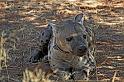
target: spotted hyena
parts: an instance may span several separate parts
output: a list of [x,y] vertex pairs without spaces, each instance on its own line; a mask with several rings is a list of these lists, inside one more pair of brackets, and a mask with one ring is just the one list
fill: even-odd
[[83,80],[88,80],[90,75],[89,75],[92,70],[95,69],[95,62],[93,54],[94,50],[94,46],[93,41],[94,43],[93,37],[94,37],[92,29],[90,26],[92,26],[91,22],[93,21],[90,18],[86,20],[83,14],[78,14],[72,19],[65,20],[60,22],[56,24],[50,23],[52,24],[48,24],[52,27],[52,31],[53,33],[50,42],[50,44],[48,50],[48,58],[50,66],[51,66],[52,70],[58,70],[56,73],[59,79],[66,79]]

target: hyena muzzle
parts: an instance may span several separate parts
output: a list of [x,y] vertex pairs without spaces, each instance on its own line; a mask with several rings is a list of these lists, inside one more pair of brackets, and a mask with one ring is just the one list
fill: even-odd
[[52,36],[48,50],[48,57],[49,63],[53,71],[54,70],[59,70],[55,73],[57,74],[59,79],[66,79],[83,80],[88,80],[90,76],[90,72],[95,69],[96,64],[94,59],[93,52],[94,48],[93,47],[93,37],[92,28],[89,27],[90,20],[85,20],[83,14],[78,14],[78,15],[73,18],[75,19],[71,19],[63,21],[62,21],[56,24],[50,24],[52,28],[53,35]]

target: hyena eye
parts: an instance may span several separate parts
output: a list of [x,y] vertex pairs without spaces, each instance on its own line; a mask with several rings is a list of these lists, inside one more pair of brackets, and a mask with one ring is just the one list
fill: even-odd
[[86,39],[86,35],[83,35],[83,38]]
[[73,36],[66,38],[66,41],[70,42],[73,38]]

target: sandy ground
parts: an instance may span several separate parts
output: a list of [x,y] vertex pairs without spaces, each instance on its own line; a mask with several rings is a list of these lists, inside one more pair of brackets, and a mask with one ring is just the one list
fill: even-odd
[[[1,50],[5,51],[3,58],[1,63],[2,69],[0,69],[0,82],[21,82],[23,75],[24,70],[34,64],[29,63],[28,60],[30,56],[34,49],[38,49],[40,44],[39,38],[40,34],[40,32],[44,29],[47,24],[48,19],[49,20],[55,20],[60,21],[58,20],[66,18],[72,16],[73,16],[78,13],[83,12],[87,13],[92,15],[95,20],[96,25],[95,29],[96,39],[96,49],[97,49],[96,53],[96,57],[98,72],[98,79],[101,80],[112,80],[114,75],[115,75],[115,82],[123,82],[124,80],[124,4],[123,0],[120,0],[117,2],[118,1],[111,3],[113,5],[105,5],[101,3],[100,3],[96,5],[96,2],[92,3],[85,2],[85,3],[78,2],[74,3],[60,3],[60,2],[52,4],[53,3],[46,3],[24,2],[12,3],[8,3],[8,5],[1,2],[0,3],[0,19],[1,17],[0,24],[1,48]],[[3,54],[3,52],[0,53]],[[3,61],[6,60],[8,61]]]

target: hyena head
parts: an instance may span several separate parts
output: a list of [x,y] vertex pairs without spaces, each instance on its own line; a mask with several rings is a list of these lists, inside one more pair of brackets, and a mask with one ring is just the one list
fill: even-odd
[[44,45],[49,43],[50,40],[52,35],[52,28],[49,24],[46,29],[45,27],[45,29],[46,30],[42,31],[40,39],[41,43],[45,44]]
[[88,51],[88,35],[86,29],[83,24],[84,20],[83,14],[78,14],[78,15],[73,18],[75,19],[67,20],[63,21],[57,24],[51,24],[53,33],[53,37],[52,42],[55,47],[56,44],[59,50],[60,48],[60,50],[65,52],[72,53],[74,55],[81,56],[86,55],[86,54]]

